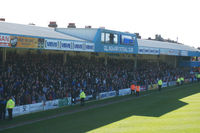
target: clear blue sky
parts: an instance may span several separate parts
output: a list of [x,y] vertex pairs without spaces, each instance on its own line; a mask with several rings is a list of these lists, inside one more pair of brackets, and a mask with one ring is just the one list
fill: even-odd
[[196,47],[200,47],[200,19],[199,15],[200,11],[200,0],[58,0],[52,1],[48,0],[4,0],[0,2],[1,7],[0,10],[0,17],[6,18],[6,22],[18,23],[23,24],[34,23],[39,26],[47,27],[49,21],[56,21],[59,27],[67,27],[68,23],[72,22],[76,23],[76,26],[80,28],[85,27],[85,25],[90,25],[95,28],[102,27],[102,26],[108,29],[122,31],[128,31],[132,33],[139,32],[143,39],[149,37],[154,38],[155,34],[161,34],[164,38],[168,38],[176,40],[178,36],[178,41],[187,45]]

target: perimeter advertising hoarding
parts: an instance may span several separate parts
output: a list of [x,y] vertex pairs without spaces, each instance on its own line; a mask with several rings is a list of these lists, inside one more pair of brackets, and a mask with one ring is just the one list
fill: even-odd
[[0,47],[9,47],[10,40],[10,36],[8,35],[0,35]]
[[148,90],[154,90],[158,88],[158,85],[156,84],[150,84],[152,85],[148,85]]
[[45,49],[51,49],[60,50],[75,51],[81,51],[94,52],[95,48],[94,43],[79,42],[67,41],[53,40],[49,39],[45,39]]
[[17,36],[11,36],[10,39],[10,46],[16,48],[14,47],[25,48],[38,48],[38,38],[25,37]]
[[46,39],[45,40],[45,49],[53,49],[57,50],[60,49],[59,41],[58,40]]
[[180,55],[180,52],[181,51],[177,50],[170,49],[168,55],[176,55],[176,56]]
[[160,49],[160,54],[167,55],[174,55],[179,56],[180,55],[180,51],[179,50],[169,49]]
[[134,48],[132,47],[124,46],[120,46],[108,45],[104,45],[103,49],[104,47],[103,51],[106,52],[111,52],[124,53],[134,53]]
[[180,55],[183,56],[188,56],[188,51],[181,51]]
[[62,50],[73,50],[73,43],[70,41],[61,41],[60,44]]
[[143,47],[139,47],[138,52],[140,54],[146,54],[159,55],[159,49],[155,48],[149,48]]
[[95,48],[93,43],[89,43],[79,42],[74,42],[73,45],[74,51],[83,51],[94,52],[94,50]]
[[90,52],[94,52],[95,48],[94,44],[92,43],[86,43],[86,45],[85,50]]

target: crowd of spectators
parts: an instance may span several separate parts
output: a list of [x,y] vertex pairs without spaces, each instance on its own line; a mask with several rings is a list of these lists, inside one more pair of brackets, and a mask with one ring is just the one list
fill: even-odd
[[137,81],[138,84],[143,85],[155,84],[161,77],[163,81],[171,81],[176,80],[177,77],[182,76],[190,78],[191,74],[189,72],[182,69],[176,69],[165,63],[152,63],[145,61],[138,61],[138,69],[134,69],[134,60],[108,59],[106,64],[103,58],[97,58],[93,57],[89,58],[81,56],[67,56],[67,60],[66,64],[63,64],[63,55],[55,54],[51,54],[47,55],[43,54],[28,54],[24,55],[16,54],[8,54],[6,64],[3,70],[0,74],[0,95],[5,97],[9,96],[13,96],[15,99],[16,105],[21,105],[35,103],[43,101],[50,100],[67,97],[72,95],[77,96],[79,95],[81,89],[84,89],[86,95],[96,95],[101,92],[129,88],[132,82],[133,81]]

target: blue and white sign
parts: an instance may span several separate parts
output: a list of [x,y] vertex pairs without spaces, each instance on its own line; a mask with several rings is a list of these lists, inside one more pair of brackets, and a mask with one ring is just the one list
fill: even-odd
[[123,42],[125,43],[123,44],[133,44],[134,42],[134,40],[128,38],[124,38]]
[[45,41],[45,49],[50,49],[61,50],[76,51],[82,51],[93,52],[95,51],[95,47],[94,43],[78,42],[66,41],[47,39]]
[[104,99],[108,97],[107,94],[107,92],[104,92],[99,94],[99,99]]
[[74,50],[77,51],[84,51],[85,49],[85,44],[82,42],[74,42]]
[[116,91],[112,91],[108,92],[104,92],[99,94],[99,98],[102,99],[108,98],[116,96]]
[[20,113],[23,114],[28,114],[30,112],[29,109],[29,105],[22,105],[24,106],[20,106]]
[[107,52],[117,52],[124,53],[122,52],[127,53],[133,53],[134,52],[134,48],[133,47],[129,47],[115,46],[106,46],[106,44],[104,47],[104,51]]
[[178,56],[179,54],[179,50],[176,50],[170,49],[168,53],[168,55],[174,55]]
[[33,112],[42,111],[44,107],[43,108],[43,103],[36,103],[34,104],[30,104],[29,107],[29,112]]
[[181,51],[180,54],[182,56],[188,56],[188,51]]
[[[13,116],[16,116],[21,115],[20,108],[20,106],[17,106],[13,108]],[[7,113],[7,115],[8,115],[8,114]]]
[[167,55],[168,55],[169,51],[168,49],[160,49],[160,54]]
[[85,50],[85,51],[94,52],[95,48],[95,47],[94,43],[86,43]]
[[167,87],[167,82],[163,82],[162,87]]
[[176,81],[172,81],[168,83],[170,85],[168,86],[172,86],[176,85]]
[[59,107],[58,102],[59,102],[58,98],[57,100],[48,101],[45,103],[44,110],[54,109]]
[[180,55],[180,51],[179,50],[169,49],[160,49],[160,54],[167,55],[174,55],[179,56]]
[[73,42],[69,41],[62,41],[60,42],[61,50],[73,50]]
[[94,48],[94,43],[88,43],[78,42],[74,42],[74,46],[73,44],[74,51],[83,51],[94,52],[95,46]]
[[159,53],[159,49],[155,48],[139,47],[138,52],[140,54],[149,54],[158,55]]
[[59,46],[59,41],[57,40],[46,39],[45,42],[45,49],[60,49]]
[[120,89],[119,92],[119,96],[130,95],[131,93],[131,89],[129,88],[125,89]]

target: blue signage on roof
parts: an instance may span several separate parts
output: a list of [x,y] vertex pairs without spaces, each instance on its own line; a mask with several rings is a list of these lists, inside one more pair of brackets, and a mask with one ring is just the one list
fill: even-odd
[[63,42],[61,44],[61,48],[71,48],[71,43]]
[[94,46],[92,45],[86,45],[86,49],[90,49],[93,50],[94,48]]
[[57,47],[58,46],[58,42],[48,42],[46,43],[47,47]]
[[139,47],[138,53],[141,54],[147,54],[158,55],[159,53],[159,49],[157,48],[143,47]]
[[135,42],[133,40],[128,38],[124,38],[123,42],[125,43],[123,44],[133,44]]
[[[137,39],[135,34],[125,33],[115,31],[105,30],[100,29],[97,34],[94,40],[95,44],[95,52],[100,52],[117,53],[130,53],[137,54],[138,52],[138,46]],[[113,40],[109,38],[110,35],[114,35],[115,38]],[[111,42],[114,41],[113,43]]]

